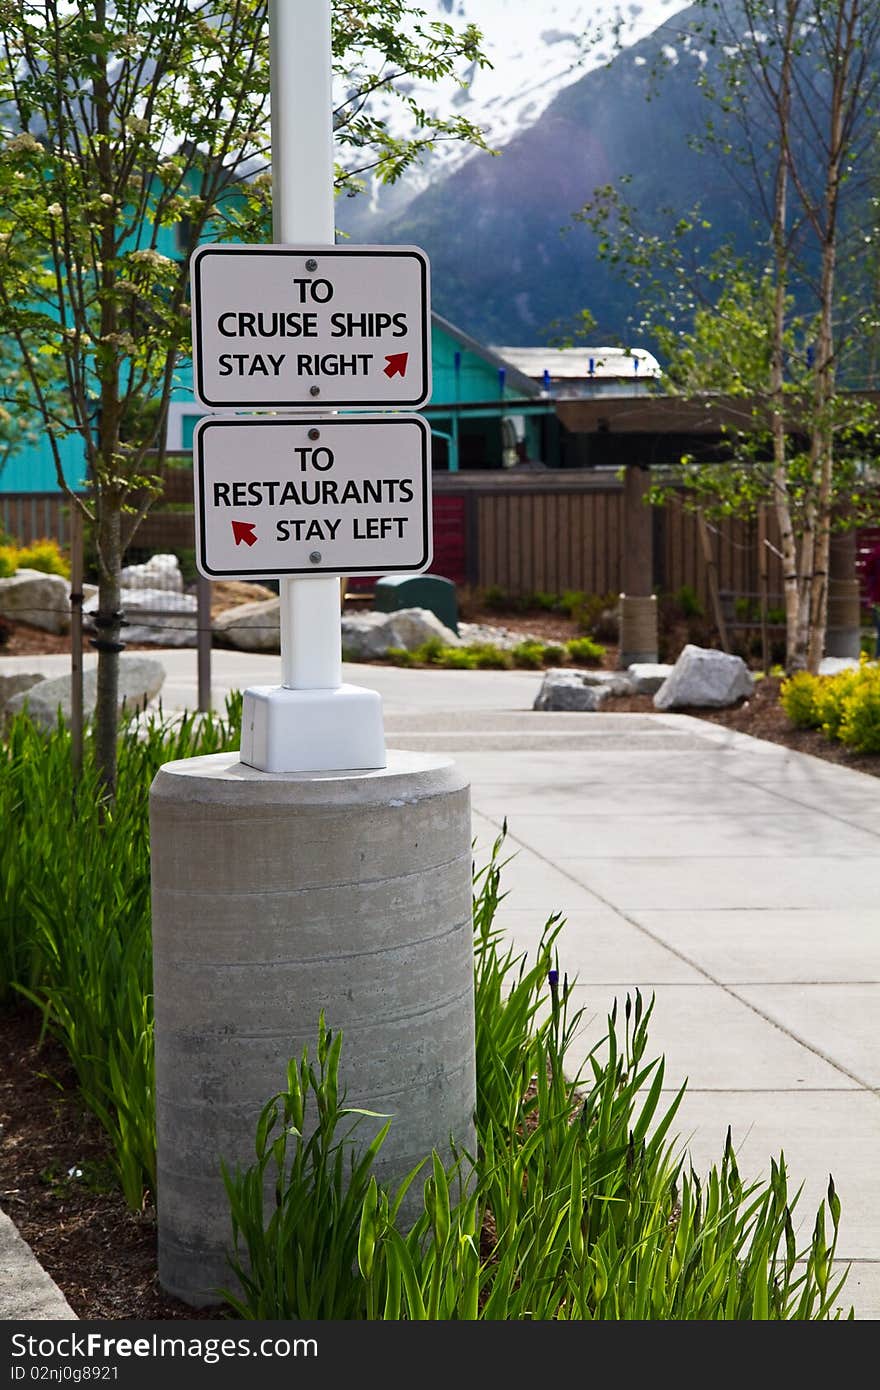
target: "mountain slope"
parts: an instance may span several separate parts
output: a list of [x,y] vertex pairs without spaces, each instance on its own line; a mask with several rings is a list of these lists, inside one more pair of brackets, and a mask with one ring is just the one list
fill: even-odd
[[[618,0],[541,0],[540,5],[531,0],[418,0],[429,21],[440,20],[458,29],[473,22],[483,32],[483,48],[490,66],[468,70],[464,87],[449,78],[437,83],[410,81],[406,87],[427,110],[450,111],[465,116],[482,129],[489,145],[498,149],[537,121],[555,96],[586,73],[608,59],[616,42],[629,45],[656,28],[670,13],[683,8],[682,0],[629,0],[624,14]],[[368,239],[370,225],[378,215],[385,218],[402,211],[419,192],[460,166],[472,153],[472,147],[455,141],[440,144],[394,186],[371,183],[366,193],[346,205],[347,230],[361,240]],[[397,136],[408,134],[407,121],[394,97],[379,95],[373,104]]]
[[[572,215],[599,187],[631,174],[628,199],[660,223],[658,209],[668,206],[682,213],[701,199],[710,221],[745,247],[752,239],[747,208],[716,158],[695,154],[688,145],[688,134],[705,126],[706,102],[695,84],[706,58],[695,42],[682,41],[683,30],[694,11],[686,10],[600,68],[561,90],[534,124],[508,143],[497,157],[478,153],[413,199],[405,210],[369,228],[369,239],[384,243],[411,242],[424,247],[431,259],[434,307],[483,341],[512,344],[544,342],[586,306],[597,317],[599,338],[626,337],[635,296],[597,257],[595,237],[584,225],[572,226]],[[650,100],[650,71],[666,54],[668,69]],[[337,210],[341,227],[346,231],[344,206]]]

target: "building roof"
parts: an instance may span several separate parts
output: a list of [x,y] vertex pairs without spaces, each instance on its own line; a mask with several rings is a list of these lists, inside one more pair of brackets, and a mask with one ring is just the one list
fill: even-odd
[[551,380],[590,382],[597,379],[627,380],[660,377],[661,370],[656,358],[645,349],[599,346],[564,348],[496,346],[492,350],[500,357],[533,380],[542,381],[546,372]]
[[536,388],[535,379],[521,367],[520,363],[505,356],[506,349],[491,348],[475,339],[433,310],[431,316],[433,323],[451,339],[467,350],[481,358],[491,365],[505,371],[506,384],[511,390],[515,390],[525,397],[538,396],[541,388]]

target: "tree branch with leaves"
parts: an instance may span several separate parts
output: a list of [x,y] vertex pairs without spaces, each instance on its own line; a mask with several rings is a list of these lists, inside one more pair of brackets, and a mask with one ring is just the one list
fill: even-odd
[[[167,413],[179,362],[190,353],[188,259],[201,242],[231,236],[251,242],[270,239],[271,205],[267,7],[263,0],[98,0],[74,5],[61,0],[0,0],[0,316],[18,359],[18,370],[0,380],[6,412],[37,414],[53,449],[58,483],[92,525],[99,567],[96,750],[108,796],[115,787],[119,653],[123,628],[120,576],[125,551],[159,487]],[[471,122],[430,111],[415,100],[403,79],[438,80],[483,59],[476,29],[428,22],[422,11],[398,0],[383,5],[342,0],[334,6],[333,55],[341,96],[335,116],[338,189],[355,189],[367,169],[393,181],[437,139],[483,140]],[[83,477],[67,480],[62,469],[60,440],[73,435],[83,443]],[[409,118],[409,134],[395,134],[389,117],[396,102]],[[168,255],[168,229],[177,237],[174,255]]]

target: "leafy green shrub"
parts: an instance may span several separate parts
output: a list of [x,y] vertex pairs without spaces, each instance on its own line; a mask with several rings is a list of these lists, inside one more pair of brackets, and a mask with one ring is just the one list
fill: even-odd
[[475,669],[477,661],[477,654],[469,648],[444,647],[436,663],[445,669]]
[[560,596],[557,607],[560,611],[569,617],[574,618],[584,610],[589,601],[589,597],[585,591],[575,591],[567,590]]
[[576,621],[579,631],[601,642],[616,642],[619,634],[619,595],[610,592],[605,594],[595,594],[585,595],[582,602],[574,611],[572,615]]
[[[354,1131],[365,1116],[346,1107],[339,1075],[342,1039],[318,1023],[317,1068],[305,1054],[287,1068],[287,1089],[268,1102],[257,1126],[257,1162],[244,1170],[224,1171],[235,1233],[230,1262],[243,1291],[226,1297],[236,1313],[251,1319],[480,1320],[826,1320],[841,1316],[836,1304],[847,1275],[832,1278],[841,1204],[831,1180],[805,1249],[797,1250],[793,1217],[800,1191],[790,1193],[784,1160],[772,1161],[768,1180],[742,1183],[729,1131],[721,1161],[701,1180],[669,1134],[686,1087],[664,1103],[664,1059],[647,1060],[647,1029],[653,1006],[628,995],[620,1022],[615,1001],[604,1042],[592,1051],[581,1075],[568,1079],[562,1063],[584,1011],[569,1012],[573,985],[560,980],[557,941],[563,920],[554,914],[545,925],[533,962],[506,947],[497,924],[503,831],[488,863],[474,878],[474,907],[477,1154],[428,1155],[394,1191],[379,1184],[371,1171],[388,1129],[386,1125],[356,1149]],[[421,1209],[407,1231],[401,1222],[402,1200],[423,1171]]]
[[560,601],[560,596],[554,593],[543,591],[535,591],[525,597],[524,606],[546,612],[552,612],[558,608]]
[[856,681],[852,682],[842,701],[842,716],[837,730],[840,741],[857,752],[869,754],[880,754],[880,668],[867,668],[863,666]]
[[513,664],[511,653],[489,643],[483,644],[472,644],[467,650],[473,657],[476,669],[510,669]]
[[391,647],[386,651],[386,659],[393,664],[403,667],[412,667],[415,663],[415,655],[407,649],[403,648]]
[[684,584],[674,593],[674,599],[684,619],[704,617],[704,608],[694,588],[690,585]]
[[580,638],[573,639],[566,643],[566,652],[571,660],[590,666],[600,665],[605,655],[606,650],[604,646],[585,636]]
[[551,643],[543,645],[542,656],[542,666],[556,666],[562,663],[565,659],[566,655],[566,651],[565,647],[559,644]]
[[486,607],[494,611],[503,611],[509,608],[511,603],[510,597],[499,585],[490,585],[483,592],[483,601]]
[[412,652],[416,662],[424,664],[433,664],[438,662],[446,648],[441,638],[435,636],[429,638]]
[[519,643],[512,649],[510,654],[514,666],[525,669],[538,669],[543,665],[544,645],[538,641],[526,640]]
[[780,690],[780,701],[785,712],[791,723],[798,728],[819,728],[821,721],[816,705],[816,700],[820,678],[810,673],[802,671],[794,674],[782,683]]
[[0,545],[0,578],[7,578],[13,576],[19,567],[18,562],[18,550],[14,545]]

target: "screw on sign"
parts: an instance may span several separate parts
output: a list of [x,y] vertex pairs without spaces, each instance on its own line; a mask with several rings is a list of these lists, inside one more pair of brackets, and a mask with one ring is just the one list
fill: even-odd
[[311,405],[316,401],[329,406],[418,407],[430,399],[431,385],[428,260],[417,247],[328,247],[307,249],[285,246],[212,245],[199,248],[192,260],[195,395],[206,407],[233,408]]

